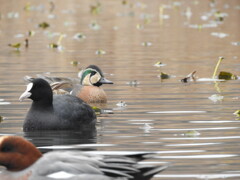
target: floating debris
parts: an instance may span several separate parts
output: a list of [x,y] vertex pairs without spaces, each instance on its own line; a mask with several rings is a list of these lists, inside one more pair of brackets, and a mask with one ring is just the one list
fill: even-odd
[[222,38],[226,38],[224,37],[230,36],[228,34],[219,32],[212,32],[211,35],[217,37]]
[[137,24],[136,27],[139,31],[140,30],[144,29],[144,25],[140,24]]
[[128,105],[123,101],[121,101],[116,104],[118,107],[126,107]]
[[221,71],[218,76],[218,79],[231,80],[235,80],[239,78],[235,75],[229,72]]
[[3,121],[3,117],[1,115],[0,117],[0,123],[4,122]]
[[240,46],[240,42],[231,42],[232,45],[236,46]]
[[61,42],[64,37],[66,37],[66,35],[64,34],[60,34],[59,38],[57,42],[58,43],[50,43],[49,46],[51,48],[55,48],[61,51],[63,50],[63,47],[61,46]]
[[82,40],[86,39],[86,35],[85,35],[82,33],[78,33],[76,34],[75,34],[73,38],[78,40]]
[[136,87],[136,86],[140,84],[141,83],[136,80],[132,80],[132,81],[127,82],[128,85]]
[[102,50],[98,50],[94,53],[97,55],[102,55],[106,54],[106,51]]
[[21,43],[16,43],[14,44],[9,44],[7,45],[13,48],[16,48],[18,51],[21,46]]
[[223,100],[224,98],[225,97],[218,94],[214,94],[211,96],[207,98],[209,99],[215,103]]
[[27,37],[25,40],[25,48],[28,48],[29,46],[29,41]]
[[216,23],[210,23],[208,24],[191,24],[190,23],[189,28],[192,28],[200,30],[204,28],[214,28],[218,26],[218,24]]
[[191,19],[192,15],[192,12],[190,7],[187,7],[186,12],[185,10],[184,15],[188,18],[186,19]]
[[152,46],[152,43],[150,42],[142,42],[141,45],[144,46],[149,47],[147,46]]
[[185,78],[181,79],[181,82],[186,83],[190,81],[196,81],[196,76],[195,78],[196,71],[191,72],[193,73],[188,74]]
[[170,77],[171,76],[165,73],[161,72],[160,75],[158,75],[159,78],[164,79],[169,79]]
[[24,36],[24,34],[17,34],[13,37],[18,38],[23,38]]
[[70,64],[74,66],[77,66],[81,63],[78,61],[71,61]]
[[101,3],[97,2],[97,4],[96,5],[92,5],[90,6],[90,10],[91,14],[98,15],[101,11]]
[[101,28],[101,26],[96,22],[91,22],[93,23],[89,24],[90,29],[95,30],[100,30]]
[[19,13],[17,12],[10,12],[7,14],[7,18],[11,19],[16,18],[14,19],[19,18]]
[[26,4],[23,9],[25,10],[23,11],[29,11],[33,10],[33,8],[29,2],[27,3]]
[[34,36],[36,32],[32,30],[30,30],[27,32],[27,36],[31,37]]
[[188,131],[182,135],[190,137],[195,137],[200,135],[200,132],[199,132],[195,130],[192,130]]
[[125,0],[122,0],[122,5],[127,5],[129,3]]
[[39,24],[38,27],[43,28],[41,29],[45,29],[51,26],[46,22],[43,22]]
[[224,58],[225,57],[220,56],[217,63],[215,68],[214,71],[212,78],[213,79],[215,79],[218,69],[220,65],[220,64]]
[[233,113],[233,114],[237,116],[238,117],[240,117],[240,110],[238,110]]
[[155,128],[150,125],[152,123],[145,123],[144,122],[143,127],[139,127],[139,129],[143,129],[145,133],[150,133],[150,130],[153,128]]
[[60,46],[58,44],[54,43],[50,43],[49,46],[51,48],[58,48]]
[[221,22],[225,19],[224,18],[228,16],[228,14],[227,13],[223,13],[219,11],[216,11],[214,14],[216,22],[217,21]]
[[165,66],[167,65],[163,63],[159,61],[153,65],[156,67],[160,67]]

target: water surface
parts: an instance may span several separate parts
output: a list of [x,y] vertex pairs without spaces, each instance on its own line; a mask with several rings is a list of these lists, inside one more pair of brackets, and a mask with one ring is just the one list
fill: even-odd
[[[240,179],[240,159],[239,155],[240,142],[240,120],[232,113],[239,109],[240,87],[239,79],[221,82],[208,81],[212,75],[219,56],[225,56],[224,60],[220,66],[220,70],[229,71],[240,76],[240,42],[240,2],[236,0],[227,1],[187,0],[173,1],[169,0],[135,1],[113,1],[107,0],[99,1],[101,5],[99,14],[91,13],[90,6],[95,6],[98,1],[76,0],[62,1],[39,1],[30,0],[28,5],[24,0],[1,2],[0,14],[0,114],[4,119],[0,125],[0,135],[10,134],[23,136],[29,139],[44,152],[50,149],[62,148],[78,148],[86,150],[97,150],[101,153],[122,153],[152,151],[159,153],[159,158],[147,163],[172,163],[168,169],[154,178],[157,179]],[[62,131],[58,132],[45,132],[23,133],[22,128],[24,117],[31,103],[30,99],[19,103],[18,98],[25,89],[25,83],[22,78],[26,75],[35,76],[42,73],[50,72],[50,75],[56,76],[76,78],[79,70],[90,64],[95,64],[100,66],[108,79],[113,81],[115,85],[105,85],[104,88],[108,96],[108,103],[106,109],[111,109],[113,113],[101,114],[98,118],[97,131],[88,133]],[[180,80],[195,70],[198,81],[183,84]],[[62,49],[50,49],[48,44],[57,42],[61,34],[65,35],[61,42]],[[214,102],[208,98],[215,94],[223,96],[223,100]],[[7,44],[21,42],[22,46],[17,50],[7,46]],[[171,75],[169,79],[159,79],[160,71]],[[49,28],[43,29],[39,28],[38,23],[46,22],[50,24]],[[77,32],[85,35],[86,39],[74,39]],[[29,48],[24,47],[25,38],[29,38]],[[121,107],[115,105],[121,101],[125,102],[127,106]],[[153,66],[159,61],[167,65],[160,67]],[[77,67],[72,65],[72,60],[80,63]],[[34,36],[27,37],[29,31],[34,32]],[[223,20],[219,20],[218,11],[222,14]],[[131,85],[132,80],[138,84]],[[199,78],[209,78],[203,81]]]

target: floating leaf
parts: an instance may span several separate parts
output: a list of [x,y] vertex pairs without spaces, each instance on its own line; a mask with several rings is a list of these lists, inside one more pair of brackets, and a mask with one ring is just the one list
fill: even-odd
[[233,113],[233,114],[237,116],[238,117],[240,117],[240,110],[238,110]]
[[152,43],[150,42],[142,42],[141,45],[144,46],[149,47],[147,46],[152,46]]
[[228,17],[228,14],[227,13],[223,13],[219,11],[216,11],[214,15],[216,19],[214,20],[222,22],[227,15]]
[[224,98],[225,97],[218,94],[214,94],[211,96],[207,98],[209,99],[215,103],[219,101],[222,101]]
[[150,133],[150,130],[153,128],[155,128],[150,125],[152,123],[144,123],[144,125],[138,129],[143,129],[145,133]]
[[23,38],[24,36],[24,34],[17,34],[13,37],[18,38]]
[[79,33],[75,34],[73,38],[76,39],[81,40],[86,39],[86,36],[82,33]]
[[8,44],[8,46],[15,48],[16,48],[18,51],[21,46],[21,43],[16,43],[14,44]]
[[30,3],[28,2],[24,7],[25,12],[26,11],[30,11],[32,8]]
[[234,80],[238,79],[237,76],[229,72],[221,71],[218,76],[218,79],[230,80]]
[[198,131],[194,130],[189,130],[191,131],[186,131],[188,132],[184,133],[184,136],[193,137],[199,136],[200,134]]
[[70,65],[71,63],[73,66],[77,66],[81,63],[78,61],[71,61]]
[[162,79],[169,79],[170,77],[171,76],[165,73],[161,72],[159,76],[158,77]]
[[43,22],[38,25],[41,29],[42,28],[45,29],[49,27],[50,26],[47,22]]
[[166,64],[163,64],[163,63],[159,61],[159,63],[158,61],[155,65],[154,63],[154,66],[159,67],[166,66]]
[[116,104],[118,107],[126,107],[128,105],[123,101],[121,101]]
[[188,74],[185,78],[181,79],[181,82],[186,83],[190,81],[196,81],[196,76],[195,78],[196,71],[191,72],[193,73]]
[[98,30],[102,28],[101,27],[97,22],[91,22],[93,23],[89,24],[90,29],[94,30]]
[[35,35],[35,31],[31,30],[29,30],[27,34],[29,37],[30,35],[30,37]]
[[58,44],[54,43],[50,43],[49,46],[51,48],[58,48],[60,46]]
[[224,37],[230,36],[228,34],[219,32],[212,32],[211,35],[217,37],[222,38],[226,38]]
[[232,42],[231,44],[235,46],[240,46],[240,42]]
[[9,12],[7,15],[8,18],[10,19],[15,18],[19,18],[19,13],[17,12]]
[[122,0],[122,4],[125,5],[129,3],[125,0]]
[[102,55],[106,54],[106,51],[102,50],[97,50],[96,53],[98,55]]
[[90,10],[91,14],[97,15],[98,14],[101,12],[101,3],[98,2],[96,5],[92,5],[90,6]]
[[136,87],[136,86],[140,84],[137,80],[135,80],[127,82],[128,85]]
[[144,29],[144,25],[140,24],[137,24],[136,27],[138,30]]
[[27,49],[29,45],[29,41],[27,37],[25,40],[25,46]]

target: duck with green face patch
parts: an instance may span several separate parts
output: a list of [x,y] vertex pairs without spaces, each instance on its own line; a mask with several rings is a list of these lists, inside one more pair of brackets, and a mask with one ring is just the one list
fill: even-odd
[[107,96],[103,88],[102,87],[103,84],[113,84],[113,82],[106,79],[103,74],[101,70],[98,66],[94,65],[90,65],[85,69],[83,70],[79,73],[80,81],[76,82],[77,81],[64,78],[66,79],[61,80],[61,78],[42,76],[40,77],[46,79],[51,85],[53,92],[57,93],[58,94],[66,93],[66,89],[70,94],[78,97],[87,103],[93,106],[103,107],[106,105],[107,101]]
[[106,79],[103,74],[101,70],[98,66],[94,65],[90,65],[84,70],[80,73],[81,81],[80,80],[80,85],[76,85],[73,89],[71,93],[73,95],[75,95],[86,102],[90,104],[95,103],[106,103],[107,101],[107,97],[105,92],[101,86],[104,84],[113,84],[113,82]]

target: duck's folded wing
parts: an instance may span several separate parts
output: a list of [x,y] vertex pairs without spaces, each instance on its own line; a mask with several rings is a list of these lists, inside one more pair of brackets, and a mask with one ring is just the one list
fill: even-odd
[[[63,179],[63,173],[66,177],[66,179],[72,179],[70,180],[77,179],[93,179],[90,177],[95,177],[94,179],[108,180],[111,179],[107,176],[111,174],[112,177],[120,177],[123,179],[131,178],[132,176],[129,175],[120,170],[120,166],[110,166],[100,160],[103,158],[99,156],[91,156],[93,155],[88,156],[87,154],[76,152],[51,152],[53,153],[48,153],[33,165],[32,170],[33,168],[33,177],[39,178],[43,177],[50,178],[56,178],[60,175]],[[129,171],[136,170],[133,168],[124,168],[124,171]]]

